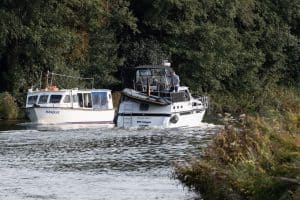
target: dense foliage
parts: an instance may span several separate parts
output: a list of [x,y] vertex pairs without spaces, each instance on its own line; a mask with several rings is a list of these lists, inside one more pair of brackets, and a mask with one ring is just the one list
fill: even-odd
[[121,63],[121,59],[117,55],[118,42],[115,36],[117,26],[122,26],[135,18],[129,16],[129,9],[122,9],[128,4],[121,1],[115,1],[109,4],[105,1],[91,0],[86,1],[68,0],[52,0],[48,1],[40,0],[26,0],[22,1],[8,0],[0,1],[0,66],[1,70],[0,75],[0,91],[8,91],[16,94],[39,82],[40,73],[46,73],[48,70],[69,75],[86,75],[96,77],[96,85],[104,85],[108,86],[116,82],[113,74]]
[[300,29],[300,0],[293,0],[289,1],[281,0],[272,1],[268,0],[243,0],[239,1],[217,0],[208,1],[200,0],[115,0],[111,1],[103,0],[52,0],[48,1],[40,0],[2,0],[0,6],[0,91],[8,91],[16,95],[39,81],[40,72],[45,74],[47,70],[75,75],[95,77],[97,87],[114,87],[120,83],[119,72],[123,66],[133,66],[152,63],[160,63],[162,59],[169,59],[175,68],[181,76],[182,81],[198,93],[209,92],[219,92],[237,95],[244,95],[252,93],[256,98],[274,84],[300,85],[300,70],[299,65],[300,45],[299,41]]
[[[266,117],[248,117],[242,115],[239,122],[233,121],[229,115],[225,116],[225,127],[220,133],[216,135],[211,144],[205,150],[201,159],[195,159],[192,163],[178,166],[176,172],[177,177],[184,183],[199,192],[199,190],[204,199],[230,199],[234,200],[241,199],[299,199],[300,195],[300,178],[299,174],[300,162],[300,95],[292,91],[285,88],[276,88],[276,98],[278,102],[277,108],[270,110]],[[239,128],[235,127],[239,124]]]

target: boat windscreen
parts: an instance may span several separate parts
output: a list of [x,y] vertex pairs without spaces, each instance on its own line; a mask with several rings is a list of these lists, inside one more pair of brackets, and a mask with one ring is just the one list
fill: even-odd
[[50,95],[41,95],[39,98],[38,104],[46,104],[48,100],[48,96]]
[[107,92],[92,92],[92,96],[93,108],[100,109],[108,109],[108,103]]
[[31,105],[36,103],[37,99],[38,99],[38,95],[33,95],[35,96],[29,96],[27,102],[27,104]]
[[51,95],[50,98],[49,103],[60,103],[61,99],[62,99],[62,95]]
[[134,87],[137,91],[140,91],[145,92],[147,87],[149,85],[152,91],[166,91],[170,89],[170,71],[164,68],[154,68],[150,69],[138,69],[136,72]]
[[136,74],[138,75],[136,76],[151,76],[152,74],[150,69],[139,69],[141,70],[137,70]]

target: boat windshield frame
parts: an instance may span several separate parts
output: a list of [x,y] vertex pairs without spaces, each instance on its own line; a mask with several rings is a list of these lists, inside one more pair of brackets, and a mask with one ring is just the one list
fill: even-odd
[[136,67],[135,70],[133,82],[133,89],[134,89],[141,92],[146,92],[148,89],[154,92],[167,92],[170,90],[171,86],[171,74],[173,70],[172,68],[163,66],[139,66],[141,67]]

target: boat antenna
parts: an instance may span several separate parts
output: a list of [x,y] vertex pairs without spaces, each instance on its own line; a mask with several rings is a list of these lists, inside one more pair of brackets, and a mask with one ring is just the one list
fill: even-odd
[[42,89],[42,70],[40,73],[39,85],[39,89]]
[[50,85],[52,86],[53,80],[53,73],[51,73]]
[[48,81],[49,75],[49,71],[48,69],[46,76],[45,84],[45,88],[48,88]]

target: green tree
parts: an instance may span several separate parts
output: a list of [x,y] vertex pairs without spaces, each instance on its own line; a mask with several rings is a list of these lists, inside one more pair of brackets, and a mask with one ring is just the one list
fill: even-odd
[[[122,60],[117,55],[118,44],[114,33],[117,29],[116,24],[121,26],[117,19],[125,20],[122,16],[126,15],[131,16],[128,8],[126,13],[126,6],[117,1],[107,4],[107,1],[89,0],[88,1],[82,0],[63,1],[53,0],[48,1],[38,0],[31,1],[27,0],[21,1],[2,1],[0,4],[0,25],[1,29],[0,60],[1,65],[0,80],[0,91],[8,90],[14,94],[25,89],[38,82],[40,74],[49,70],[54,72],[77,76],[82,75],[96,77],[96,87],[107,85],[115,78],[113,76]],[[125,9],[117,12],[116,4]]]

